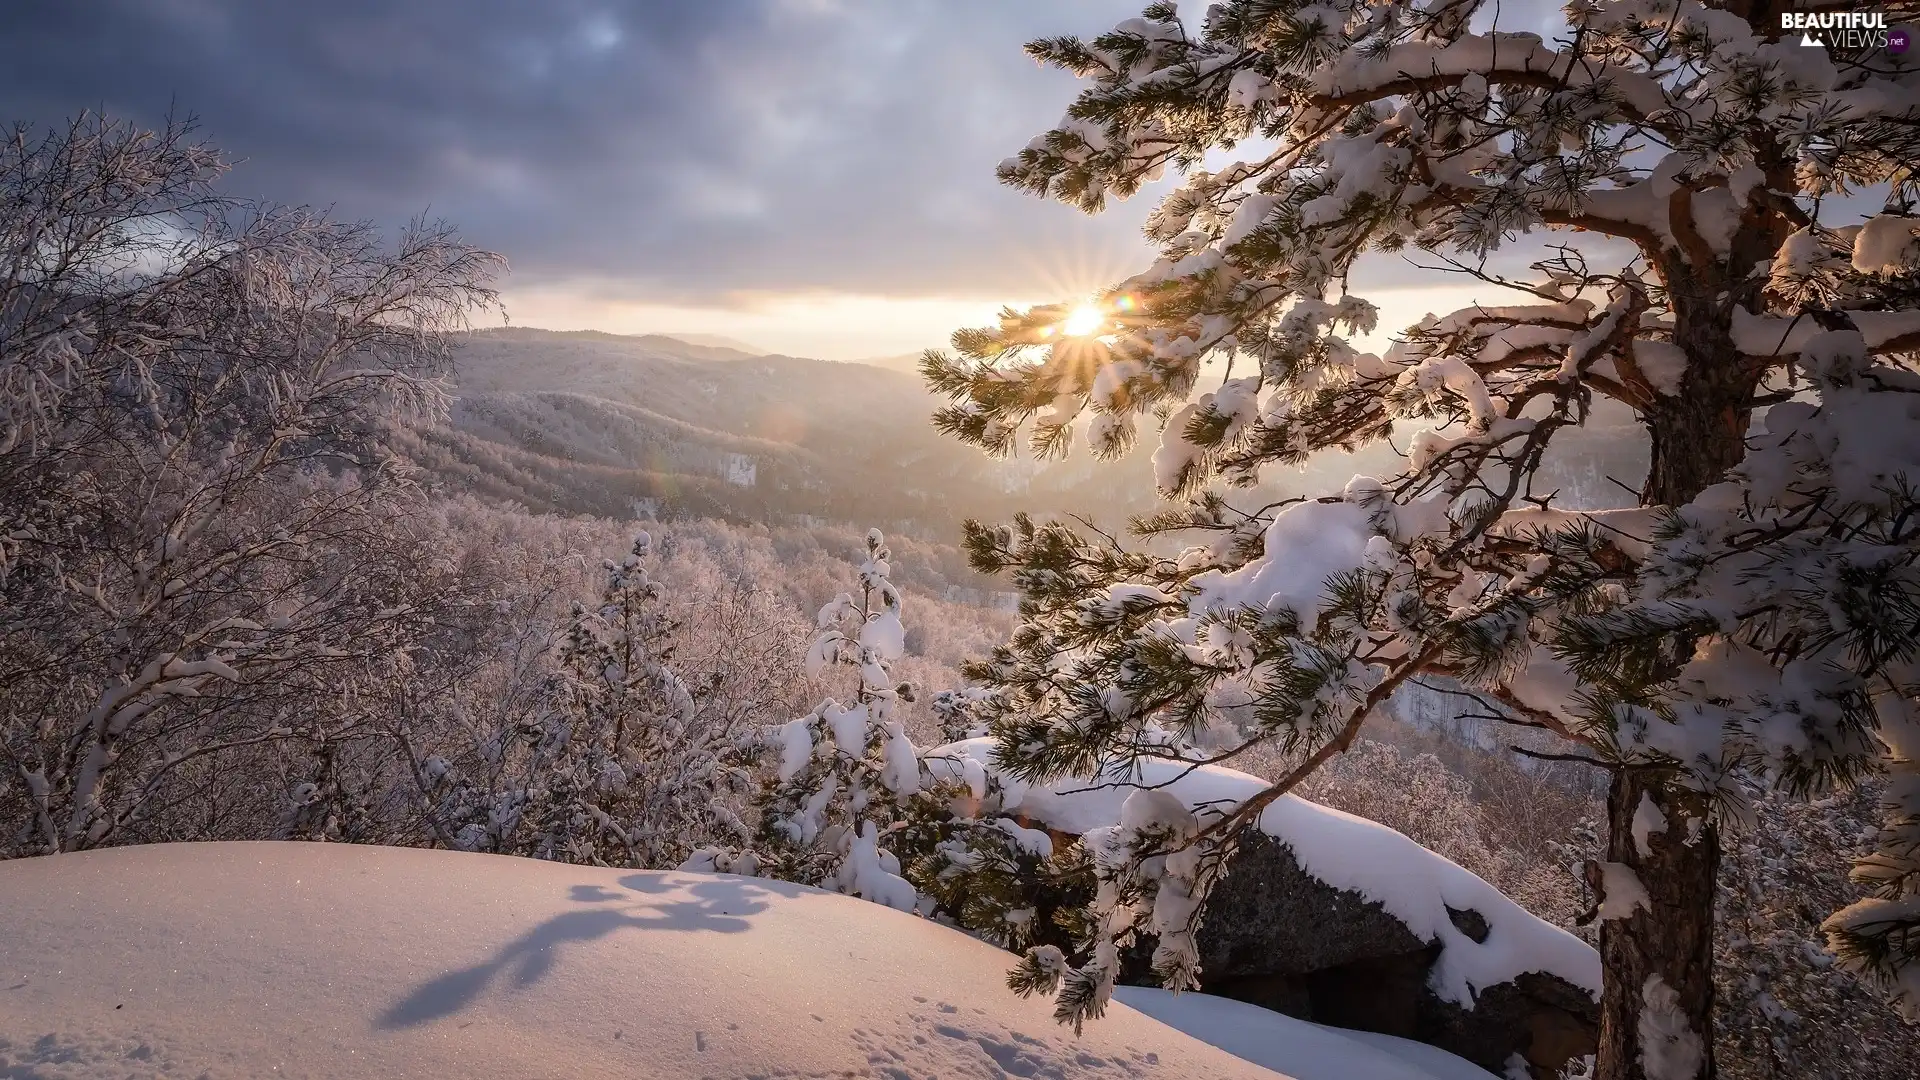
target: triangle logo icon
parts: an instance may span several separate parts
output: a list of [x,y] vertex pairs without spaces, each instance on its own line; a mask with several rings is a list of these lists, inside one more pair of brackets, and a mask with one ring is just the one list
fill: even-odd
[[1817,38],[1809,34],[1803,33],[1801,42],[1799,44],[1804,47],[1806,46],[1817,47],[1821,46],[1822,42]]

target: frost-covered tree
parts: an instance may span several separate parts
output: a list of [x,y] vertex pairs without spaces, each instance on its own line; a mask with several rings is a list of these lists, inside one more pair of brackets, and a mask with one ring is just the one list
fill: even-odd
[[576,604],[556,650],[559,663],[542,700],[512,722],[486,733],[478,762],[463,773],[437,753],[419,759],[415,767],[439,832],[460,848],[602,865],[656,868],[677,865],[703,844],[743,840],[748,831],[730,805],[746,780],[731,760],[738,733],[726,724],[705,723],[692,693],[671,664],[674,624],[667,612],[667,592],[646,567],[653,539],[642,531],[623,560],[606,560],[603,593],[597,605]]
[[[1094,888],[1084,854],[1076,844],[1056,853],[1053,837],[1009,812],[1006,788],[974,758],[917,749],[897,714],[898,704],[913,701],[913,687],[893,681],[892,666],[905,654],[901,594],[891,580],[893,555],[878,529],[867,533],[859,598],[842,592],[819,611],[805,666],[811,682],[851,673],[855,689],[849,704],[828,696],[806,715],[766,730],[747,747],[747,756],[767,775],[756,802],[761,825],[750,842],[738,848],[715,843],[693,854],[682,869],[773,877],[828,888],[932,917],[1013,951],[1041,945],[1070,948],[1083,933],[1085,901]],[[936,693],[933,707],[944,731],[958,738],[976,733],[970,716],[991,693],[973,686]]]
[[[185,803],[222,816],[229,764],[264,762],[274,746],[339,746],[363,734],[366,698],[390,660],[431,633],[411,590],[431,561],[407,527],[421,494],[383,448],[382,427],[392,416],[431,417],[442,407],[451,332],[492,296],[487,283],[500,260],[463,243],[446,227],[415,224],[389,246],[369,225],[341,224],[311,211],[240,202],[215,190],[224,164],[183,122],[152,132],[90,115],[47,131],[16,126],[0,138],[0,818],[0,855],[68,851],[170,835],[158,823]],[[322,785],[305,778],[287,829],[302,834],[316,825],[297,811]]]
[[608,563],[606,593],[597,609],[578,609],[562,648],[563,672],[561,710],[573,731],[606,738],[608,757],[597,765],[603,786],[618,795],[617,810],[600,823],[606,835],[618,840],[635,866],[674,866],[712,837],[743,838],[747,830],[727,804],[742,780],[727,760],[737,733],[724,724],[702,724],[692,693],[673,667],[671,637],[675,628],[665,608],[663,587],[651,578],[645,565],[652,539],[642,531],[624,561]]
[[[1003,181],[1093,211],[1173,169],[1182,177],[1147,222],[1159,259],[1096,297],[1099,326],[1068,325],[1066,305],[1014,311],[923,360],[931,386],[956,400],[936,422],[988,451],[1064,452],[1077,428],[1103,457],[1125,451],[1143,417],[1165,417],[1154,465],[1161,488],[1192,503],[1138,524],[1145,533],[1196,538],[1177,558],[1030,521],[967,533],[977,568],[1010,572],[1025,593],[1020,630],[971,676],[996,692],[989,718],[1004,766],[1023,779],[1087,772],[1130,756],[1171,752],[1141,734],[1161,726],[1214,762],[1261,742],[1282,747],[1296,765],[1260,796],[1208,821],[1143,808],[1101,856],[1110,931],[1158,928],[1168,974],[1189,973],[1192,955],[1165,947],[1242,826],[1335,753],[1400,685],[1433,673],[1454,678],[1516,720],[1554,731],[1611,769],[1600,942],[1606,972],[1599,1077],[1668,1080],[1711,1074],[1716,817],[1749,779],[1814,796],[1889,769],[1888,829],[1856,871],[1875,891],[1826,923],[1842,962],[1889,987],[1904,1010],[1920,1010],[1920,716],[1920,580],[1915,571],[1920,418],[1920,220],[1910,215],[1920,150],[1920,63],[1915,54],[1804,47],[1772,3],[1576,0],[1554,40],[1500,30],[1501,9],[1473,0],[1227,0],[1189,24],[1166,2],[1092,40],[1037,40],[1030,54],[1087,82],[1061,122],[1000,166]],[[1562,506],[1536,479],[1558,436],[1604,411],[1633,413],[1650,454],[1637,508],[1608,512]],[[1350,276],[1369,251],[1467,275],[1511,299],[1420,320],[1378,355],[1351,343],[1379,318]],[[1325,451],[1383,443],[1401,429],[1399,469],[1315,498],[1244,509],[1216,493]],[[1097,1014],[1115,972],[1099,962],[1065,976],[1064,1018]]]

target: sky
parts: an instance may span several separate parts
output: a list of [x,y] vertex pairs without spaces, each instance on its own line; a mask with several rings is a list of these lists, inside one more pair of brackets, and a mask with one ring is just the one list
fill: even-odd
[[[1143,0],[404,0],[9,0],[0,6],[0,118],[42,124],[95,108],[149,125],[186,113],[237,162],[225,185],[237,195],[329,207],[340,216],[395,226],[422,212],[454,222],[470,240],[506,256],[512,269],[500,285],[514,325],[620,332],[721,334],[773,351],[835,359],[893,355],[941,345],[953,329],[988,322],[1001,305],[1072,300],[1145,267],[1152,257],[1138,229],[1162,184],[1096,217],[998,185],[993,166],[1058,119],[1077,88],[1070,74],[1041,69],[1020,51],[1026,39],[1068,33],[1090,36],[1137,12]],[[1419,275],[1391,267],[1378,300],[1392,325],[1469,300],[1463,287],[1411,288]]]

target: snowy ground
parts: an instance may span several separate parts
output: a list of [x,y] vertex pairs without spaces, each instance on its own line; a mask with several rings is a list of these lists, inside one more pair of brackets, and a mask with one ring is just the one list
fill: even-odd
[[[1272,1080],[1273,1074],[1121,1006],[1077,1038],[1051,1021],[1048,1001],[1022,1001],[1003,988],[1009,956],[952,930],[862,901],[762,879],[582,868],[493,856],[338,845],[256,843],[152,846],[0,863],[0,1078],[175,1077],[693,1078],[867,1076],[916,1079],[1149,1077]],[[1473,1073],[1412,1069],[1357,1042],[1349,1067],[1339,1068],[1342,1035],[1278,1017],[1280,1036],[1264,1036],[1262,1059],[1286,1068],[1289,1030],[1299,1035],[1302,1080],[1458,1080]]]
[[1479,1066],[1439,1048],[1394,1036],[1332,1028],[1303,1021],[1250,1004],[1198,993],[1175,993],[1157,988],[1125,986],[1117,988],[1114,996],[1129,1007],[1249,1061],[1261,1064],[1299,1080],[1350,1080],[1359,1076],[1372,1080],[1499,1080]]

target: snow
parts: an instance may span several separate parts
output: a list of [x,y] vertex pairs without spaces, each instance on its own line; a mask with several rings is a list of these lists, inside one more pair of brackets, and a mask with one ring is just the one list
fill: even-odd
[[1537,422],[1528,418],[1508,418],[1495,416],[1484,432],[1477,433],[1469,429],[1459,436],[1446,436],[1433,429],[1424,429],[1416,432],[1411,442],[1408,454],[1410,465],[1417,469],[1426,470],[1442,457],[1457,448],[1479,446],[1497,446],[1530,433]]
[[1303,632],[1313,631],[1329,578],[1362,567],[1368,541],[1375,535],[1367,510],[1346,502],[1302,502],[1279,511],[1265,531],[1263,556],[1230,573],[1211,571],[1195,576],[1190,583],[1199,591],[1189,602],[1194,615],[1245,605],[1268,612],[1286,608],[1298,614]]
[[[1443,948],[1433,970],[1433,989],[1448,1000],[1468,1005],[1480,989],[1508,981],[1531,970],[1551,973],[1598,996],[1601,970],[1597,954],[1578,938],[1533,916],[1477,876],[1386,826],[1289,795],[1270,803],[1259,818],[1259,829],[1288,846],[1305,872],[1336,888],[1355,891],[1376,902],[1423,940],[1438,940]],[[1070,778],[1039,785],[1026,785],[999,774],[993,763],[994,740],[980,737],[929,750],[923,760],[935,778],[961,780],[969,759],[976,761],[1005,786],[1005,807],[1058,832],[1080,835],[1119,823],[1130,795],[1147,787],[1175,797],[1186,807],[1228,810],[1269,786],[1261,778],[1218,766],[1196,766],[1165,759],[1142,759],[1130,769],[1116,769],[1101,781]],[[1478,911],[1492,928],[1485,942],[1477,943],[1454,926],[1446,908]]]
[[1637,852],[1644,858],[1651,854],[1650,843],[1651,835],[1665,832],[1668,826],[1667,819],[1648,793],[1643,791],[1631,822],[1631,834]]
[[1565,663],[1545,648],[1536,644],[1530,651],[1526,665],[1508,677],[1507,689],[1524,705],[1555,717],[1573,728],[1583,723],[1579,711],[1579,682]]
[[1559,322],[1574,326],[1585,325],[1593,309],[1593,303],[1583,298],[1550,304],[1498,305],[1473,304],[1442,317],[1429,316],[1428,328],[1437,334],[1454,334],[1482,323],[1502,323],[1533,324]]
[[[1816,320],[1806,316],[1785,318],[1756,315],[1737,305],[1732,310],[1731,337],[1739,352],[1758,357],[1786,356],[1801,352],[1813,339],[1827,332]],[[1858,329],[1870,349],[1884,349],[1898,341],[1920,335],[1920,310],[1878,311],[1844,311]]]
[[1409,41],[1378,52],[1349,50],[1313,73],[1317,88],[1324,96],[1356,98],[1405,78],[1407,72],[1458,78],[1470,74],[1487,82],[1521,73],[1544,74],[1576,87],[1603,82],[1632,110],[1646,117],[1665,110],[1667,99],[1659,83],[1641,73],[1596,63],[1551,49],[1535,34],[1497,32],[1484,35],[1464,35],[1450,42]]
[[809,725],[810,718],[802,717],[781,725],[780,734],[782,754],[778,772],[779,778],[783,781],[791,780],[803,770],[812,756],[814,749]]
[[1651,911],[1650,896],[1634,870],[1623,863],[1604,861],[1599,863],[1602,875],[1602,902],[1598,910],[1598,918],[1602,921],[1628,919],[1636,909]]
[[1648,178],[1612,188],[1592,188],[1582,193],[1582,208],[1596,218],[1636,227],[1656,237],[1664,247],[1678,250],[1680,245],[1672,229],[1668,198],[1671,179],[1668,170],[1673,166],[1678,155],[1668,155]]
[[1161,444],[1152,456],[1157,488],[1164,493],[1179,491],[1186,481],[1190,471],[1204,455],[1204,449],[1186,438],[1186,426],[1202,411],[1202,405],[1196,402],[1185,405],[1170,418],[1162,432]]
[[911,796],[919,791],[919,771],[917,751],[901,724],[896,721],[888,721],[883,725],[886,735],[881,783],[896,795]]
[[1696,231],[1715,253],[1723,256],[1730,252],[1734,238],[1740,227],[1744,200],[1738,198],[1727,188],[1710,188],[1694,192],[1691,202],[1693,221]]
[[858,759],[866,749],[870,716],[865,706],[841,707],[830,700],[823,703],[820,710],[839,752]]
[[841,870],[841,879],[847,893],[904,912],[913,912],[918,898],[913,886],[900,875],[898,862],[892,853],[879,848],[879,834],[874,822],[863,822]]
[[1916,227],[1920,225],[1920,220],[1892,215],[1877,215],[1866,222],[1855,236],[1851,260],[1853,267],[1861,273],[1891,275],[1903,272],[1916,264],[1916,249],[1920,247],[1920,239],[1916,239]]
[[904,655],[905,630],[898,610],[887,610],[879,613],[862,627],[859,643],[874,651],[885,660],[898,660]]
[[1051,858],[1053,851],[1052,839],[1045,831],[1027,828],[1010,818],[1002,818],[996,820],[994,825],[1007,834],[1025,852],[1041,859]]
[[1685,351],[1670,343],[1646,339],[1636,339],[1631,346],[1635,363],[1655,391],[1667,396],[1678,396],[1687,366]]
[[[1077,1037],[1053,1021],[1051,1001],[1019,998],[1004,987],[1008,954],[938,924],[856,899],[765,879],[581,867],[491,855],[308,843],[165,844],[19,860],[0,865],[0,909],[8,912],[0,965],[0,1074],[58,1080],[81,1077],[508,1078],[876,1077],[1274,1080],[1274,1074],[1119,1005]],[[1389,1077],[1362,1066],[1345,1075]]]
[[1736,168],[1729,177],[1729,193],[1739,207],[1743,209],[1749,205],[1753,190],[1763,187],[1765,180],[1765,172],[1753,163],[1748,163]]
[[1705,1062],[1706,1057],[1702,1038],[1690,1029],[1685,1015],[1679,1007],[1678,993],[1657,973],[1649,975],[1643,987],[1643,1005],[1638,1024],[1641,1059],[1647,1080],[1695,1080]]
[[1131,609],[1136,611],[1145,610],[1157,605],[1172,604],[1173,598],[1161,590],[1152,586],[1132,583],[1120,583],[1109,586],[1105,591],[1104,597],[1089,599],[1081,602],[1081,606],[1090,616],[1110,618],[1118,617]]
[[1757,315],[1736,304],[1732,311],[1731,336],[1736,348],[1743,353],[1755,356],[1789,355],[1798,352],[1807,340],[1824,331],[1818,322],[1808,317],[1780,318]]
[[1320,151],[1326,164],[1326,174],[1333,182],[1326,193],[1307,201],[1299,210],[1301,223],[1312,228],[1340,221],[1363,196],[1383,200],[1392,198],[1405,184],[1405,176],[1413,158],[1410,150],[1383,140],[1399,125],[1390,121],[1363,135],[1353,136],[1331,135],[1321,144]]
[[1912,349],[1914,337],[1920,336],[1920,310],[1908,309],[1891,311],[1850,311],[1844,312],[1859,330],[1868,348],[1878,350],[1893,347],[1896,341],[1905,341],[1905,348]]
[[1391,1036],[1326,1027],[1238,1001],[1193,992],[1177,994],[1158,988],[1123,986],[1114,990],[1114,999],[1169,1026],[1248,1061],[1307,1080],[1492,1080],[1492,1075],[1472,1063],[1433,1046]]
[[[1906,896],[1893,899],[1872,897],[1857,901],[1829,917],[1821,928],[1830,934],[1842,932],[1865,936],[1881,928],[1920,921],[1920,896]],[[1920,1022],[1920,964],[1910,962],[1896,966],[1888,980],[1894,1006],[1909,1023]]]

